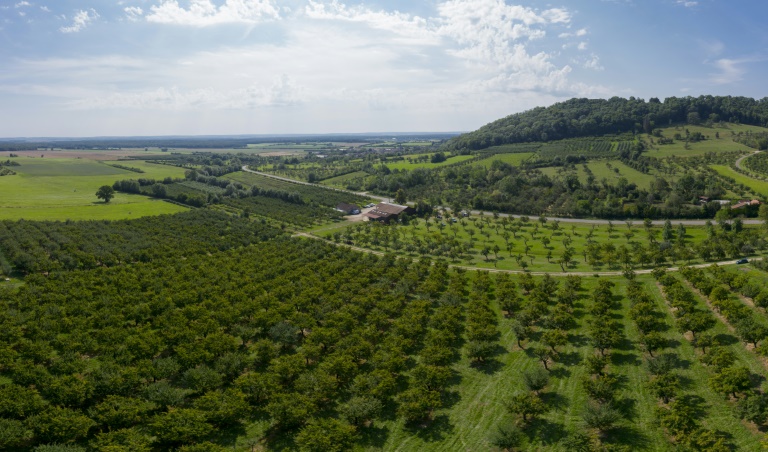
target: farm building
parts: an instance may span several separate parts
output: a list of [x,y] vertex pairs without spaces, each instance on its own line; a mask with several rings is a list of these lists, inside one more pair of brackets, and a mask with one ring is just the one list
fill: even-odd
[[410,207],[382,202],[378,204],[368,212],[364,214],[371,221],[389,222],[393,219],[397,219],[403,213],[409,213],[413,210]]
[[350,215],[355,215],[360,213],[360,209],[357,205],[353,204],[343,203],[339,203],[336,207],[335,211],[336,210],[345,214]]

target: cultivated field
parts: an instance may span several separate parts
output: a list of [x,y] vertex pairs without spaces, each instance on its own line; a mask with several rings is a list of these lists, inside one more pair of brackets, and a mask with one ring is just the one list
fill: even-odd
[[173,204],[139,195],[119,194],[106,205],[95,197],[95,193],[101,185],[110,185],[118,179],[145,177],[184,177],[184,169],[135,161],[120,161],[127,166],[140,167],[147,172],[142,174],[117,168],[88,159],[56,159],[19,157],[13,160],[21,165],[13,168],[17,175],[0,177],[0,219],[74,220],[89,219],[122,219],[182,211],[187,209]]

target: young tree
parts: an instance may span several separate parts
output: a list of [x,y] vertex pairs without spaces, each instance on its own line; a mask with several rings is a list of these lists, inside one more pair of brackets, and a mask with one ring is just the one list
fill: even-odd
[[548,411],[548,407],[538,395],[528,392],[526,393],[520,393],[512,397],[512,398],[507,404],[507,410],[512,414],[521,416],[523,423],[527,423]]
[[549,383],[549,375],[547,371],[541,368],[535,367],[535,368],[528,370],[523,373],[523,379],[526,386],[529,390],[537,394],[546,387]]

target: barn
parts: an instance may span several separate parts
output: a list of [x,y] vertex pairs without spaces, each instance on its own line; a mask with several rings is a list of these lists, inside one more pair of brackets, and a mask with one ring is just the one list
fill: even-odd
[[370,221],[388,222],[394,219],[397,220],[402,213],[411,213],[413,209],[408,206],[405,206],[383,202],[378,204],[368,212],[364,214]]

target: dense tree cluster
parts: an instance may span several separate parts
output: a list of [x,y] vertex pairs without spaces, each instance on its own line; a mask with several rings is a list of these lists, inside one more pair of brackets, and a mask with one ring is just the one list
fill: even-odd
[[12,267],[23,274],[106,267],[139,261],[144,262],[160,259],[190,257],[264,241],[277,236],[281,231],[271,227],[211,210],[198,210],[179,214],[140,218],[136,220],[63,222],[57,221],[37,222],[21,220],[17,221],[0,220],[0,250],[9,268],[2,269],[9,275]]
[[475,131],[451,139],[444,145],[445,149],[481,149],[509,143],[532,142],[632,132],[651,133],[654,127],[661,127],[673,123],[712,123],[727,121],[762,126],[768,125],[768,99],[757,100],[745,97],[699,96],[701,97],[668,98],[661,102],[657,97],[646,101],[632,97],[628,99],[616,97],[607,100],[576,98],[547,107],[538,107],[528,111],[511,115],[488,124]]
[[[273,431],[294,439],[297,447],[315,450],[314,444],[352,445],[360,429],[367,428],[387,405],[409,422],[422,422],[444,403],[462,334],[466,278],[428,260],[415,263],[355,253],[318,242],[285,238],[222,252],[211,249],[244,239],[237,234],[237,222],[209,224],[220,217],[214,215],[205,228],[188,234],[185,243],[204,243],[192,260],[177,252],[143,262],[78,271],[27,276],[27,284],[17,289],[0,289],[0,371],[10,382],[0,386],[0,423],[7,430],[2,447],[86,441],[94,447],[121,447],[133,450],[164,449],[205,442],[217,431],[239,428],[242,422],[259,417],[270,418]],[[485,319],[468,320],[473,337],[491,340],[497,333],[483,333]],[[217,242],[212,235],[190,239],[189,234],[209,234],[227,233],[228,242]],[[491,288],[479,281],[473,290],[479,298]],[[132,225],[119,222],[111,237]],[[172,230],[169,217],[157,221]],[[161,231],[145,228],[148,238]],[[63,238],[67,230],[60,227],[56,234]]]

